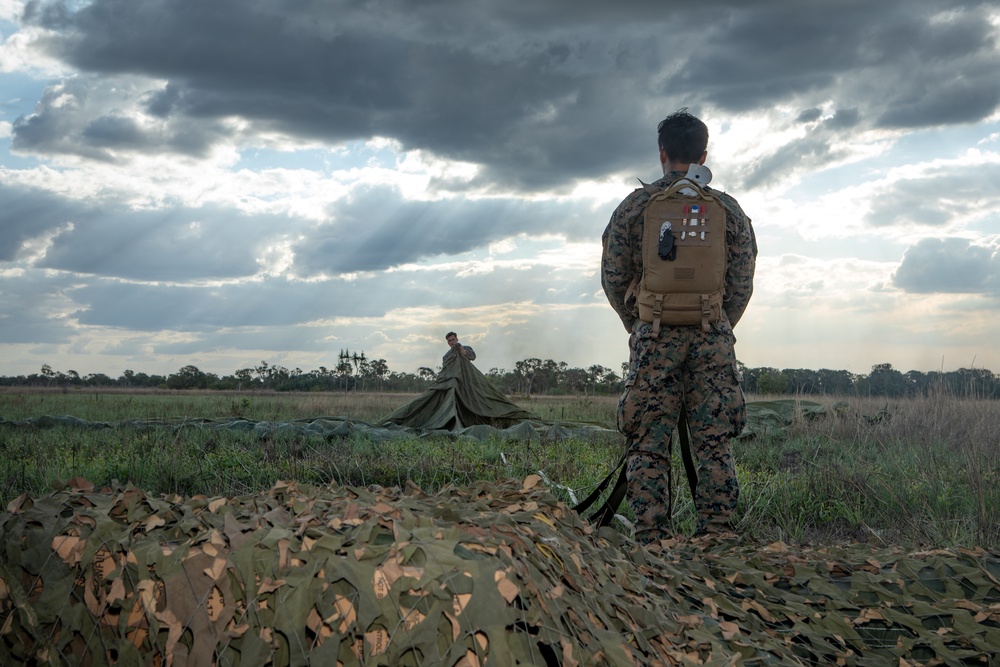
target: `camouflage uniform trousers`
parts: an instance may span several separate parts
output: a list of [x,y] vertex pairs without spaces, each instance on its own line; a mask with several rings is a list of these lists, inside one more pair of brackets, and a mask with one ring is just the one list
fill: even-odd
[[635,515],[637,540],[647,544],[672,535],[670,484],[671,465],[670,445],[683,401],[688,416],[692,454],[697,467],[696,508],[698,533],[726,530],[738,500],[739,490],[729,440],[743,429],[746,419],[745,402],[736,371],[733,333],[729,331],[702,332],[700,327],[663,327],[657,337],[648,323],[640,323],[630,337],[630,368],[625,390],[618,404],[618,428],[628,439],[629,451],[627,457],[628,503]]

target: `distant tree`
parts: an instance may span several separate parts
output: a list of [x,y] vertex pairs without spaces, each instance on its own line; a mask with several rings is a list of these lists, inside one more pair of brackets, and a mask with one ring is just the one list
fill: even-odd
[[260,364],[254,368],[254,372],[256,373],[258,381],[265,387],[269,386],[272,373],[272,370],[267,361],[262,360]]
[[536,392],[544,394],[549,393],[559,385],[560,377],[562,371],[566,366],[565,362],[556,362],[551,359],[545,359],[541,364],[536,375],[535,381],[536,385]]
[[872,396],[901,397],[908,394],[909,384],[902,374],[888,363],[873,365],[871,372],[861,383],[860,389],[862,394]]
[[126,369],[118,379],[118,384],[123,387],[130,387],[134,386],[135,382],[135,372],[130,369]]
[[592,375],[582,368],[572,368],[566,370],[563,374],[563,383],[567,392],[575,394],[586,394],[588,389],[592,383]]
[[592,365],[587,369],[588,379],[591,389],[591,394],[596,394],[598,385],[603,382],[605,377],[611,370],[600,365]]
[[116,383],[115,381],[107,375],[103,373],[96,373],[92,374],[88,374],[84,379],[85,383],[90,386],[110,386]]
[[289,390],[290,381],[292,374],[290,370],[280,365],[275,364],[271,366],[268,381],[268,387],[278,390]]
[[788,381],[788,386],[786,391],[798,395],[819,393],[820,389],[820,383],[817,371],[809,369],[785,369],[781,371]]
[[360,372],[360,368],[366,364],[367,360],[363,351],[359,354],[356,352],[350,355],[350,359],[354,366],[356,374]]
[[422,391],[425,387],[425,382],[414,373],[410,373],[389,371],[385,379],[385,391],[411,392]]
[[741,374],[741,385],[744,392],[759,393],[758,380],[759,376],[762,369],[748,367],[737,360],[737,372]]
[[353,386],[350,380],[353,371],[353,367],[351,362],[349,353],[342,351],[338,359],[338,364],[335,371],[339,379],[339,385],[342,390],[348,389]]
[[855,379],[853,375],[845,370],[820,369],[817,373],[819,382],[820,392],[827,395],[848,395],[854,392],[855,386]]
[[366,364],[366,373],[378,383],[378,389],[383,391],[385,379],[389,376],[389,368],[385,359],[380,359],[369,360]]
[[538,358],[529,358],[515,363],[515,373],[519,383],[518,392],[525,395],[531,395],[535,384],[535,379],[542,367],[542,360]]
[[978,369],[962,368],[948,374],[947,383],[952,394],[959,396],[974,398],[987,398],[994,399],[1000,397],[1000,377],[986,369]]
[[606,393],[620,393],[624,388],[624,379],[620,378],[612,369],[607,369],[599,385]]
[[238,382],[238,389],[249,388],[253,381],[253,376],[254,370],[249,368],[244,368],[236,371],[234,375]]
[[[0,377],[0,386],[100,386],[186,388],[237,390],[265,387],[283,391],[332,391],[377,388],[381,391],[419,391],[435,380],[441,368],[421,367],[416,374],[392,372],[385,359],[369,359],[364,353],[341,350],[337,367],[333,369],[322,366],[305,374],[298,366],[292,370],[263,360],[257,367],[240,369],[231,376],[220,378],[211,373],[204,373],[195,366],[186,366],[170,376],[151,375],[127,369],[115,380],[100,372],[82,377],[75,371],[57,372],[48,364],[43,364],[40,372],[25,376]],[[864,395],[894,397],[947,395],[980,399],[1000,400],[1000,376],[986,369],[964,368],[947,372],[942,371],[901,373],[887,363],[874,365],[869,375],[856,375],[845,370],[750,368],[737,360],[737,370],[742,373],[742,388],[750,393],[785,394]],[[503,393],[544,394],[609,394],[621,391],[629,369],[628,362],[621,364],[621,375],[598,364],[584,368],[571,368],[564,362],[531,358],[517,362],[514,370],[492,368],[484,375]]]
[[783,372],[773,368],[762,368],[757,376],[757,390],[763,394],[785,394],[788,388],[788,379]]
[[517,381],[514,373],[500,368],[492,367],[485,375],[498,390],[504,393],[512,393],[517,391]]
[[193,365],[188,365],[181,368],[178,372],[167,377],[166,386],[171,389],[184,389],[207,388],[209,383],[209,376]]

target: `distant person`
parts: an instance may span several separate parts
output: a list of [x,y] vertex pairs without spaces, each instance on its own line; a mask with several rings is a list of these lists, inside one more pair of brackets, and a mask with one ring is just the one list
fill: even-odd
[[469,346],[463,345],[459,342],[457,334],[454,332],[450,332],[446,334],[446,341],[448,344],[450,349],[443,357],[443,361],[448,358],[448,355],[453,353],[460,354],[470,361],[476,360],[476,352]]
[[[696,534],[729,532],[739,490],[729,441],[745,426],[746,412],[736,366],[733,329],[751,298],[757,246],[750,220],[733,197],[706,186],[701,189],[722,205],[725,233],[708,236],[719,240],[717,257],[726,264],[717,281],[725,286],[717,292],[716,313],[709,319],[704,297],[694,316],[703,318],[695,324],[672,324],[667,320],[677,317],[661,311],[659,317],[648,316],[649,301],[642,301],[644,257],[652,257],[651,265],[662,260],[659,271],[666,275],[686,250],[679,230],[672,240],[669,224],[659,228],[659,260],[655,245],[651,254],[643,255],[644,212],[652,197],[686,175],[701,173],[706,185],[711,176],[704,164],[707,156],[708,128],[701,120],[681,109],[658,124],[658,146],[663,178],[632,192],[615,210],[603,235],[602,282],[607,297],[630,334],[630,369],[618,408],[618,426],[630,445],[626,457],[627,501],[636,518],[636,540],[647,544],[672,536],[670,477],[670,442],[684,406],[690,427],[692,453],[697,472],[694,499],[697,515]],[[640,318],[640,300],[646,312],[646,318]],[[699,207],[689,207],[697,217]],[[683,278],[678,271],[671,280]]]

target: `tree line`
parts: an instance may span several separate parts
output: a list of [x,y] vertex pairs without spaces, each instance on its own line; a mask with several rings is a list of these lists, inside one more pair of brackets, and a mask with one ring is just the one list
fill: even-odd
[[[115,379],[103,373],[81,375],[75,371],[56,371],[46,364],[35,374],[0,378],[0,386],[91,387],[228,390],[232,391],[259,390],[316,392],[334,391],[421,392],[433,385],[440,368],[421,367],[414,373],[392,371],[384,358],[372,359],[361,353],[341,350],[336,367],[304,371],[262,361],[254,367],[239,369],[231,375],[220,376],[188,365],[169,375],[153,375],[127,370]],[[1000,376],[986,369],[963,368],[954,371],[900,372],[887,363],[873,365],[869,374],[855,374],[844,370],[780,369],[768,367],[751,368],[737,362],[744,390],[753,394],[806,396],[823,395],[855,395],[897,398],[943,395],[992,399],[1000,399]],[[515,395],[616,395],[623,391],[628,368],[624,362],[618,371],[597,364],[582,369],[549,359],[530,358],[517,362],[512,370],[492,368],[484,374],[504,393]]]
[[1000,399],[1000,376],[986,369],[964,368],[953,371],[940,371],[924,372],[911,370],[904,373],[895,369],[888,363],[873,365],[869,374],[854,374],[847,371],[824,369],[816,370],[804,369],[742,368],[744,390],[764,394],[811,395],[852,395],[894,397],[924,397],[940,395],[992,399]]

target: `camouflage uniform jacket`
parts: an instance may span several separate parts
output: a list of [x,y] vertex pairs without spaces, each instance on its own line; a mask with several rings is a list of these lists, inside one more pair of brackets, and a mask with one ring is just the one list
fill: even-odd
[[[643,188],[638,188],[623,200],[613,214],[603,236],[602,285],[609,301],[620,317],[627,331],[631,333],[639,319],[634,294],[626,303],[626,294],[634,281],[638,283],[642,274],[643,211],[651,195]],[[751,222],[734,198],[722,192],[706,187],[707,191],[718,197],[726,210],[726,236],[728,248],[726,283],[723,299],[724,318],[715,327],[729,333],[743,314],[752,294],[757,246]],[[661,188],[668,187],[672,182],[684,176],[684,172],[670,172],[652,185]]]

